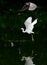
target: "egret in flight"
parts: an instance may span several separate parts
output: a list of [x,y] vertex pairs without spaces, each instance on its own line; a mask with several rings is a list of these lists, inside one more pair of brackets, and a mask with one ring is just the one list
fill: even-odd
[[24,23],[24,24],[26,28],[24,31],[24,28],[21,28],[21,29],[23,33],[34,34],[33,29],[34,29],[34,25],[37,23],[37,19],[35,19],[32,23],[32,17],[28,17]]
[[18,11],[22,12],[26,10],[33,11],[37,8],[37,5],[34,3],[30,2],[26,2],[25,5],[21,8],[22,9]]

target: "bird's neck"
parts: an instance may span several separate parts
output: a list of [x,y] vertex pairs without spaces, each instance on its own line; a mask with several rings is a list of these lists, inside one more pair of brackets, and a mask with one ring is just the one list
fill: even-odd
[[25,33],[26,32],[26,30],[25,32],[23,27],[22,32]]

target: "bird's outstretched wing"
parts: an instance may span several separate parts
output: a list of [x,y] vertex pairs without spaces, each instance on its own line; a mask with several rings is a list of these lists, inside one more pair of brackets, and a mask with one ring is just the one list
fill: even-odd
[[30,2],[29,10],[32,11],[34,11],[37,7],[38,6],[34,3]]
[[32,22],[32,17],[28,17],[24,23],[24,24],[26,27],[27,29],[29,24],[30,25]]
[[35,25],[36,24],[38,19],[35,19],[32,23],[32,25]]

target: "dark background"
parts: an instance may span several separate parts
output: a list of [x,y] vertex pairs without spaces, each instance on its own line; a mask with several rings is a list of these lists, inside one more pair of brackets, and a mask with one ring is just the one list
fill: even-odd
[[[41,1],[43,0],[14,0],[16,1],[12,0],[8,0],[4,1],[5,0],[0,0],[0,65],[20,65],[18,64],[23,65],[24,65],[24,62],[21,62],[20,60],[23,55],[28,56],[33,56],[34,57],[33,62],[34,60],[35,65],[47,65],[47,1],[45,0]],[[25,34],[24,35],[20,29],[22,27],[24,27],[24,25],[23,25],[25,20],[30,16],[34,17],[33,18],[33,20],[37,18],[38,18],[38,23],[35,25],[34,30],[35,34],[33,36],[35,41],[33,43],[32,40],[32,35]],[[30,1],[36,3],[37,6],[38,4],[38,8],[34,11],[33,12],[27,11],[21,13],[21,15],[18,15],[19,11],[18,13],[19,8],[20,10],[26,1],[27,2]],[[13,42],[14,43],[14,47],[11,47],[11,41]],[[21,49],[21,53],[19,56],[19,47]],[[32,55],[32,51],[33,49],[34,53]],[[34,55],[37,54],[36,56]],[[8,40],[12,40],[10,41]]]
[[21,3],[24,4],[25,2],[29,2],[29,1],[37,4],[43,6],[47,6],[47,0],[7,0],[3,1],[5,0],[0,0],[0,5],[3,6],[7,5],[8,6],[13,5],[18,3],[21,4]]

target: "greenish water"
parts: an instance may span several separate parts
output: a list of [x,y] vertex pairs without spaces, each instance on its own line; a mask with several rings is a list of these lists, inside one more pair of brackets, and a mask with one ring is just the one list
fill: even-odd
[[[15,8],[17,9],[12,9],[12,11],[6,10],[5,10],[1,13],[0,14],[0,65],[20,65],[18,64],[22,65],[25,63],[20,61],[22,55],[29,56],[33,55],[32,54],[32,50],[34,50],[34,54],[33,53],[34,58],[35,59],[33,59],[35,64],[38,65],[47,65],[47,44],[46,46],[47,42],[47,10],[44,9],[46,8],[41,7],[36,10],[32,12],[26,11],[22,13],[20,14],[22,15],[17,15],[18,11],[17,13],[18,9],[17,8],[19,7]],[[33,36],[35,41],[33,43],[32,40],[32,35],[25,34],[24,35],[20,29],[20,28],[25,26],[23,24],[24,22],[29,16],[32,16],[33,18],[33,20],[37,18],[38,18],[38,22],[35,26],[34,30],[35,34]],[[14,45],[15,45],[17,46],[11,47],[11,46],[9,41],[7,40],[9,40],[13,41]],[[19,55],[19,50],[18,52],[19,47],[21,50],[21,55]],[[38,55],[35,56],[36,53]]]

